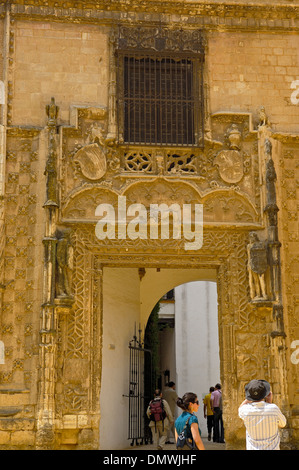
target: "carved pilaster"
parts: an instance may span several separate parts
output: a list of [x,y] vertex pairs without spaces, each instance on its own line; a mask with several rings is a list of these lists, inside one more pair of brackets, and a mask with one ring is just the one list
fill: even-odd
[[42,306],[41,319],[40,342],[40,379],[38,411],[37,428],[37,440],[36,447],[42,449],[50,449],[54,447],[55,443],[54,427],[55,413],[55,401],[54,397],[55,389],[55,371],[56,351],[57,315],[55,309],[55,281],[56,259],[56,251],[57,239],[55,235],[56,229],[58,207],[57,184],[56,141],[56,123],[58,110],[53,97],[50,104],[46,108],[48,119],[47,127],[48,133],[48,157],[46,165],[45,174],[47,178],[46,187],[46,200],[44,207],[46,214],[46,219],[45,236],[43,240],[44,246],[44,281],[43,288],[44,302]]
[[278,218],[277,214],[279,209],[276,203],[276,188],[275,186],[277,177],[272,156],[272,145],[270,139],[266,139],[265,142],[266,170],[266,205],[264,209],[267,220],[268,246],[269,260],[271,271],[271,278],[272,290],[275,303],[273,307],[273,314],[277,329],[272,334],[284,336],[283,315],[282,295],[281,276],[281,267],[280,250],[281,244],[278,238]]
[[[7,120],[7,108],[8,98],[6,95],[3,101],[0,105],[0,109],[1,113],[0,117],[1,121],[0,130],[0,310],[2,314],[3,295],[5,287],[4,276],[5,271],[4,266],[5,230],[4,220],[5,220],[4,208],[5,188],[6,160]],[[3,79],[4,95],[7,94],[9,75],[9,48],[11,29],[10,5],[5,5],[6,9],[4,23],[4,36],[2,58],[3,56]],[[0,314],[0,326],[2,319]]]
[[116,89],[117,85],[116,80],[116,65],[115,50],[116,32],[113,27],[109,39],[109,77],[108,100],[109,100],[108,107],[109,118],[108,119],[108,130],[107,139],[115,140],[117,136],[117,132],[116,101]]

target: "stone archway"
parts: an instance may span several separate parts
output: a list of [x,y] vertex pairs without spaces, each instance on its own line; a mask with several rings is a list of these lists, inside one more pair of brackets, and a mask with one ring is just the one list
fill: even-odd
[[[146,269],[169,269],[185,271],[213,272],[218,286],[221,374],[224,396],[224,414],[227,448],[238,449],[244,440],[244,432],[241,423],[236,419],[238,405],[243,399],[244,384],[253,378],[263,377],[276,386],[281,398],[285,390],[284,376],[279,372],[284,340],[281,299],[279,252],[275,197],[275,182],[271,177],[271,167],[264,182],[261,172],[271,160],[271,146],[266,125],[258,133],[253,131],[249,115],[215,115],[212,123],[218,136],[226,130],[228,137],[238,134],[237,148],[231,142],[207,141],[205,150],[200,150],[196,156],[196,174],[190,174],[183,155],[179,172],[169,172],[167,164],[169,153],[154,149],[148,156],[156,161],[154,173],[129,171],[124,164],[128,150],[99,138],[91,143],[88,128],[104,117],[93,110],[80,110],[79,128],[67,128],[61,130],[61,154],[56,163],[64,177],[61,181],[60,208],[54,198],[53,174],[48,172],[48,200],[45,206],[49,214],[48,229],[53,236],[46,239],[53,257],[61,246],[65,255],[71,248],[73,264],[66,266],[73,292],[64,291],[55,297],[54,317],[59,333],[55,345],[42,360],[49,365],[50,375],[44,374],[41,381],[43,391],[51,388],[56,400],[40,400],[39,436],[42,448],[44,436],[48,436],[49,416],[56,416],[50,427],[57,447],[72,445],[77,448],[97,448],[102,445],[99,430],[101,407],[99,399],[103,389],[103,370],[107,368],[105,346],[106,335],[103,325],[109,309],[105,311],[105,269],[130,270],[137,292]],[[116,210],[119,197],[125,197],[129,204],[142,204],[146,211],[151,204],[204,204],[203,241],[201,249],[185,251],[184,239],[164,239],[112,237],[99,240],[95,231],[97,222],[96,209],[99,204],[108,203]],[[257,244],[254,251],[249,243],[249,233],[253,230],[259,233],[270,254],[270,263],[261,267],[269,297],[256,299],[251,297],[248,263],[257,272],[260,268],[259,260],[263,258],[262,245]],[[129,330],[124,330],[128,320],[141,321],[142,317],[134,298],[134,315],[124,308],[121,316],[115,318],[113,327],[122,344],[122,354],[129,339]],[[98,163],[102,170],[94,182],[86,172],[84,166],[88,167],[90,160]],[[54,135],[49,124],[50,168],[53,163]],[[47,330],[47,320],[51,315],[46,305],[43,312],[45,327],[45,339],[52,333]],[[124,275],[119,281],[120,285],[130,281]],[[53,279],[61,290],[61,280]],[[53,373],[57,378],[54,391]]]
[[[64,362],[60,375],[61,395],[57,394],[58,414],[63,422],[65,416],[72,417],[75,422],[88,421],[93,414],[99,419],[98,397],[101,391],[101,377],[103,368],[101,347],[103,314],[102,305],[102,284],[105,267],[114,266],[134,268],[136,280],[140,266],[146,269],[155,267],[161,269],[196,270],[205,272],[214,271],[217,277],[219,301],[219,324],[221,367],[221,378],[223,385],[227,445],[235,448],[242,436],[241,423],[236,422],[238,404],[242,397],[244,384],[253,377],[263,376],[271,381],[273,377],[275,358],[271,353],[271,339],[270,335],[273,330],[272,309],[268,305],[254,306],[249,301],[248,279],[246,257],[247,232],[236,234],[229,231],[205,231],[204,236],[204,244],[200,256],[185,256],[183,260],[176,255],[150,254],[146,256],[135,253],[130,255],[120,255],[102,252],[92,230],[84,227],[75,231],[74,241],[75,261],[75,303],[71,312],[67,315],[61,318],[62,341],[60,346]],[[76,427],[76,433],[83,431]]]

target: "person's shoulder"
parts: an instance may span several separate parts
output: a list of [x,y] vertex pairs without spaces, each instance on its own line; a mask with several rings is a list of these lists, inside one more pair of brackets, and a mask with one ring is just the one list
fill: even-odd
[[253,407],[251,403],[245,403],[241,405],[240,405],[238,409],[239,416],[242,415],[243,415],[248,412],[253,410]]
[[280,408],[274,403],[269,403],[265,402],[265,407],[270,410],[275,410],[280,411]]
[[192,414],[189,416],[191,416],[189,420],[190,425],[191,424],[194,423],[198,423],[198,419],[196,415]]

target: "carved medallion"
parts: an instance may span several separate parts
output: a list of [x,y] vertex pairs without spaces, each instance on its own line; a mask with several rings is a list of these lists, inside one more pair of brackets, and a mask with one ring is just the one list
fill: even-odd
[[103,177],[106,172],[107,167],[105,154],[101,147],[97,144],[93,143],[82,148],[76,153],[73,160],[75,167],[75,171],[81,171],[82,175],[91,180],[98,180]]
[[220,175],[223,180],[228,183],[238,183],[242,178],[244,173],[243,166],[243,156],[241,151],[235,150],[223,150],[218,153],[213,163],[218,166]]

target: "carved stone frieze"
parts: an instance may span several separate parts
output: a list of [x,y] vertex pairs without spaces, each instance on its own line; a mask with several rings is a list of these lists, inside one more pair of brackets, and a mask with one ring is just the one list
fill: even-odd
[[249,201],[240,193],[216,189],[215,191],[203,197],[190,183],[178,181],[157,180],[150,182],[137,182],[127,187],[125,191],[117,193],[114,191],[100,187],[93,187],[87,186],[72,195],[63,209],[62,214],[64,222],[68,221],[77,220],[82,222],[87,221],[94,221],[98,220],[95,214],[96,209],[99,204],[112,204],[117,214],[118,196],[122,195],[126,197],[127,206],[137,202],[143,204],[148,210],[151,204],[175,203],[178,204],[192,204],[192,212],[197,204],[203,204],[204,212],[204,221],[207,223],[225,223],[257,224],[259,219],[257,211]]
[[[235,219],[241,223],[260,223],[260,197],[258,179],[257,133],[253,131],[251,116],[247,114],[224,114],[211,117],[217,124],[214,130],[217,140],[206,142],[205,149],[185,149],[125,147],[108,138],[106,132],[106,116],[104,112],[97,115],[86,108],[79,108],[76,128],[63,128],[62,137],[62,153],[60,161],[61,189],[61,198],[64,207],[63,219],[94,219],[94,212],[97,204],[115,202],[118,195],[126,195],[131,201],[135,186],[139,181],[145,193],[148,187],[147,204],[157,191],[162,194],[168,186],[172,194],[166,195],[174,202],[180,202],[182,190],[190,193],[185,202],[193,200],[205,204],[206,220],[210,222],[231,222]],[[160,182],[156,178],[164,178]]]
[[[188,16],[194,25],[216,29],[220,28],[230,30],[261,30],[290,31],[297,29],[298,9],[295,5],[282,5],[277,1],[270,5],[256,5],[243,2],[222,4],[207,2],[198,4],[198,2],[185,2],[181,0],[173,1],[167,0],[167,10],[165,10],[165,4],[154,0],[149,3],[144,1],[132,2],[113,0],[96,0],[88,2],[76,2],[72,0],[64,1],[62,5],[55,0],[50,0],[45,4],[43,0],[14,0],[11,7],[12,14],[16,17],[22,17],[39,18],[43,16],[56,22],[58,17],[66,21],[78,23],[82,22],[97,23],[108,19],[114,22],[120,21],[125,13],[134,13],[135,21],[141,21],[146,12],[149,21],[157,21],[156,15],[160,14],[165,21],[169,10],[176,17],[181,14],[183,18]],[[5,5],[3,5],[3,13]]]
[[203,36],[201,30],[190,30],[182,32],[178,30],[173,30],[160,26],[156,27],[150,26],[151,27],[132,28],[121,26],[118,33],[118,50],[136,49],[138,51],[143,49],[146,50],[163,51],[165,50],[173,52],[190,52],[198,54],[203,54]]

